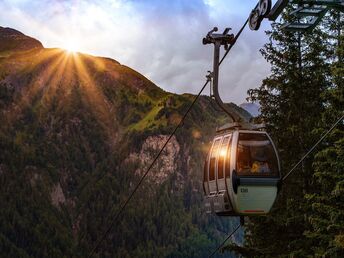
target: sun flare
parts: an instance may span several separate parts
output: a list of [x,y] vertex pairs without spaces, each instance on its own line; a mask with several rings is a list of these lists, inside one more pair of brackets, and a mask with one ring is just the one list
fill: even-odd
[[66,41],[64,45],[63,44],[63,49],[64,49],[69,53],[74,53],[78,51],[78,46],[77,42],[73,41]]
[[221,157],[225,157],[227,153],[227,150],[224,148],[223,147],[220,151],[220,155]]

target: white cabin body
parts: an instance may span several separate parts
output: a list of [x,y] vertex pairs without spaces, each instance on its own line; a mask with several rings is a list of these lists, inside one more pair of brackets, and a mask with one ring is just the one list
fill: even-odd
[[214,139],[204,165],[204,179],[203,184],[205,195],[205,204],[206,212],[224,216],[263,215],[269,212],[276,198],[281,179],[280,172],[280,164],[275,146],[268,133],[264,131],[250,130],[238,128],[231,128],[231,130],[224,130],[219,132]]

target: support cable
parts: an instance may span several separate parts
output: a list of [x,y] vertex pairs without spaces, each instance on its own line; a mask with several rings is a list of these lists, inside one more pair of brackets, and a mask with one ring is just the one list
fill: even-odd
[[219,249],[223,247],[223,246],[229,238],[235,234],[237,230],[241,227],[241,224],[240,224],[226,237],[220,244],[208,257],[209,258],[213,257],[217,252]]
[[243,25],[234,38],[234,43],[230,45],[229,46],[225,53],[221,59],[219,63],[219,67],[220,66],[232,48],[235,44],[237,40],[240,36],[247,24],[249,20],[249,18],[248,18]]
[[186,117],[193,107],[197,101],[203,91],[210,81],[207,78],[207,80],[203,86],[200,91],[191,104],[188,109],[185,113],[181,120],[170,135],[159,152],[151,163],[150,165],[134,189],[124,203],[122,204],[117,212],[113,218],[109,226],[106,230],[102,236],[96,243],[94,247],[88,257],[92,257],[92,256],[96,251],[100,245],[112,228],[132,198],[146,177],[165,148],[176,132],[183,124]]
[[300,160],[299,162],[295,164],[293,168],[282,178],[282,181],[286,180],[293,171],[303,162],[308,155],[312,153],[315,148],[324,140],[327,136],[339,123],[341,121],[344,119],[344,113],[332,126],[313,146]]
[[[146,171],[134,189],[124,203],[120,207],[113,218],[109,226],[98,241],[96,243],[94,247],[88,257],[90,258],[97,250],[102,242],[106,237],[119,217],[123,212],[127,205],[130,201],[140,186],[151,169],[154,165],[165,148],[176,132],[183,124],[184,120],[195,104],[199,98],[203,91],[210,81],[212,79],[207,78],[206,82],[203,86],[200,91],[191,104],[179,123],[169,137]],[[241,34],[248,22],[248,18],[235,37],[235,40],[233,44],[231,44],[220,61],[219,65],[221,64],[232,48],[235,44],[237,39],[239,38]]]

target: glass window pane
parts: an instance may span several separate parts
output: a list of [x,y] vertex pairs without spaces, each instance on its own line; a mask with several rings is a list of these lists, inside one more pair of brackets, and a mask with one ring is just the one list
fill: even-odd
[[205,161],[204,168],[204,174],[203,181],[206,182],[208,181],[208,156],[207,156]]
[[230,176],[230,163],[231,153],[232,139],[232,135],[229,135],[229,141],[227,151],[227,155],[225,163],[226,164],[225,171],[225,176],[229,178]]
[[211,153],[209,171],[209,181],[215,180],[215,166],[216,158],[218,151],[221,138],[220,139],[216,139],[213,145]]
[[224,169],[225,159],[227,155],[228,147],[228,145],[230,138],[231,137],[227,136],[223,139],[221,146],[220,151],[219,149],[218,167],[218,178],[221,179],[224,177]]
[[277,157],[273,147],[267,135],[266,134],[252,133],[240,133],[239,136],[237,154],[237,170],[239,175],[256,176],[278,176],[278,166]]

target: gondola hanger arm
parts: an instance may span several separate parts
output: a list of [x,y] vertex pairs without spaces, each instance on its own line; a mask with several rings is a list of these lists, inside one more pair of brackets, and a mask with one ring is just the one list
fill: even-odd
[[203,45],[210,44],[214,44],[214,53],[213,68],[213,72],[210,72],[207,76],[208,80],[212,82],[213,96],[216,102],[225,113],[229,115],[233,122],[238,122],[241,117],[234,113],[222,100],[219,94],[218,85],[219,77],[220,55],[220,51],[222,45],[226,51],[230,46],[235,45],[236,39],[233,34],[229,34],[230,28],[226,28],[222,33],[215,33],[219,30],[216,26],[210,31],[208,32],[205,38],[203,38]]

